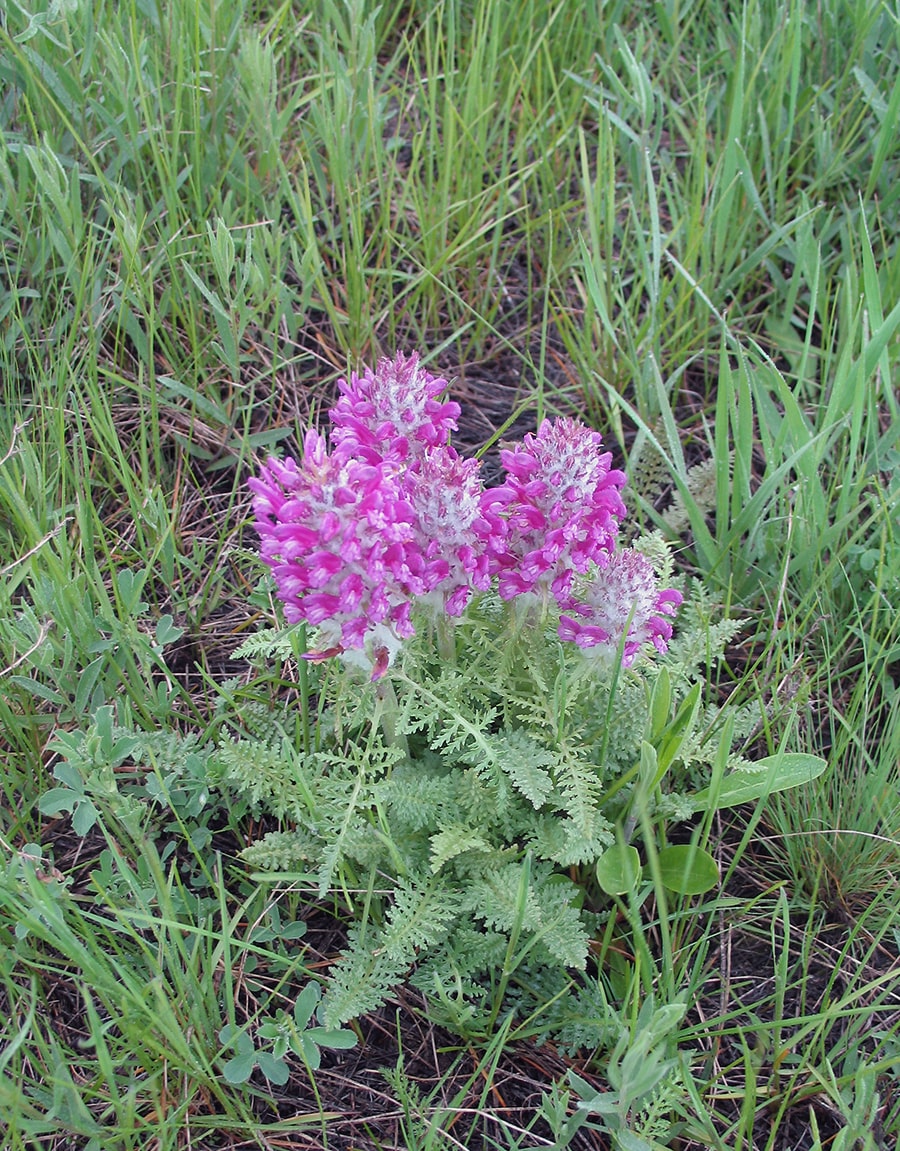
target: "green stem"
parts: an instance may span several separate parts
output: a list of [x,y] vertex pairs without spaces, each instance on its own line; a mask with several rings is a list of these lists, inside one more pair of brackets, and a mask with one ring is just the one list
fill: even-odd
[[392,681],[387,676],[377,681],[376,690],[376,717],[380,724],[386,745],[399,747],[406,756],[410,753],[405,735],[397,735],[397,722],[400,712],[399,702]]
[[456,641],[454,621],[444,613],[436,622],[436,628],[437,650],[442,663],[456,665]]

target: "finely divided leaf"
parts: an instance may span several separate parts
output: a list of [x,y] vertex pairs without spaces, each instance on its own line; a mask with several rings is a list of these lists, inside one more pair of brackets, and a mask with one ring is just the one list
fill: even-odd
[[524,731],[515,729],[505,731],[491,739],[490,743],[496,754],[498,764],[510,779],[514,787],[537,809],[545,803],[553,788],[553,780],[548,770],[556,760],[554,754],[531,739]]
[[460,897],[440,883],[425,889],[400,880],[395,888],[395,902],[387,914],[385,926],[379,931],[370,924],[352,931],[346,952],[332,969],[330,983],[324,1002],[324,1027],[333,1029],[381,1005],[389,995],[392,988],[403,980],[416,958],[418,950],[432,948],[444,940],[460,909]]
[[448,861],[465,852],[474,851],[489,853],[494,850],[489,842],[470,828],[459,825],[453,825],[432,836],[430,841],[431,851],[431,871],[436,874]]

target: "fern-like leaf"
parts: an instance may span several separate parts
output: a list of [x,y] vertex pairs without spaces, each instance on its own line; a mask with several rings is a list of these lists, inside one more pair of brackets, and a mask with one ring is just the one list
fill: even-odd
[[[685,476],[688,495],[697,509],[705,515],[715,512],[717,504],[717,493],[718,479],[721,468],[721,461],[716,457],[711,457],[688,469]],[[681,532],[689,526],[691,518],[682,492],[676,489],[673,494],[671,504],[662,514],[663,520],[673,532]],[[729,453],[729,472],[733,461],[733,453]]]
[[431,869],[433,873],[439,872],[449,860],[468,852],[491,853],[493,849],[490,843],[481,835],[466,826],[453,825],[432,836],[430,841],[431,849]]
[[406,832],[415,832],[440,826],[460,817],[456,775],[444,766],[440,758],[432,753],[417,761],[399,764],[389,778],[379,783],[374,791],[376,800]]
[[552,872],[547,866],[535,865],[526,890],[522,892],[524,863],[507,865],[473,883],[466,897],[466,908],[487,926],[507,932],[516,931],[534,935],[546,951],[558,962],[571,967],[584,968],[587,956],[588,938],[577,909],[572,902],[576,892],[575,886],[565,881],[549,883]]
[[214,757],[212,769],[218,779],[231,785],[253,804],[263,806],[279,818],[287,817],[296,822],[303,822],[309,818],[315,806],[313,795],[313,781],[317,771],[321,771],[321,757],[317,755],[303,756],[285,738],[276,744],[257,741],[226,738],[220,742]]
[[615,839],[610,823],[598,810],[594,814],[588,835],[576,821],[553,815],[544,816],[535,826],[530,844],[539,858],[555,862],[565,867],[594,863],[606,848],[612,845]]
[[245,659],[249,660],[260,659],[267,661],[276,660],[289,660],[296,656],[296,629],[274,628],[264,628],[249,636],[231,655],[233,660]]
[[241,851],[241,858],[252,867],[267,871],[287,871],[297,869],[320,856],[322,848],[321,842],[306,831],[286,831],[270,832]]
[[557,762],[557,787],[565,812],[578,829],[581,836],[589,838],[593,836],[595,816],[602,799],[602,786],[595,766],[573,754],[560,756]]
[[509,777],[514,787],[537,809],[545,803],[553,790],[553,780],[549,770],[556,758],[552,753],[535,742],[524,731],[513,729],[490,738],[490,745],[500,769]]
[[332,970],[330,984],[324,1000],[324,1025],[331,1030],[381,1005],[414,963],[418,949],[433,948],[444,940],[460,909],[461,899],[442,884],[424,888],[400,880],[395,887],[395,901],[388,913],[383,930],[356,928],[351,933],[347,950]]

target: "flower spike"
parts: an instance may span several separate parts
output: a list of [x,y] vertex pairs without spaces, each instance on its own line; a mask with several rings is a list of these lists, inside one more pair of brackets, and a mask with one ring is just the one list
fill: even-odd
[[585,573],[592,563],[603,567],[616,544],[619,519],[626,513],[619,491],[627,479],[622,471],[610,470],[611,453],[601,453],[601,435],[574,419],[544,420],[536,435],[528,434],[521,443],[500,453],[508,478],[504,484],[485,492],[482,509],[496,539],[492,568],[499,578],[499,594],[506,600],[525,593],[551,592],[562,607],[567,605],[574,573]]
[[636,549],[630,548],[613,553],[605,567],[596,570],[584,593],[583,601],[571,604],[568,614],[561,615],[558,631],[560,639],[573,642],[585,649],[601,647],[608,653],[616,650],[624,638],[623,664],[630,666],[638,652],[651,642],[659,652],[664,653],[672,633],[671,618],[682,601],[682,595],[674,589],[659,590],[655,573],[648,559]]
[[[304,621],[321,629],[322,638],[328,648],[395,651],[401,640],[415,633],[409,618],[411,598],[429,591],[424,558],[415,535],[415,515],[389,468],[351,459],[343,460],[327,452],[324,437],[312,429],[306,435],[302,462],[269,460],[258,478],[249,480],[261,543],[260,557],[271,567],[288,622]],[[376,669],[385,661],[379,654]]]
[[398,353],[393,360],[385,358],[380,360],[375,371],[365,367],[362,376],[352,372],[349,381],[343,379],[338,382],[340,397],[330,412],[333,443],[338,454],[374,462],[383,460],[401,464],[422,456],[427,449],[448,444],[451,431],[456,430],[460,407],[456,402],[437,399],[448,387],[446,380],[432,375],[421,366],[415,352],[408,356]]

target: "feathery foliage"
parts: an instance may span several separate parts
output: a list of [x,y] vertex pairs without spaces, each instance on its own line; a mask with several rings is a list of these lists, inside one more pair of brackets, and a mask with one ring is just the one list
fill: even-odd
[[[625,668],[608,655],[599,659],[557,639],[555,612],[548,606],[501,605],[494,592],[484,594],[453,628],[454,656],[439,658],[427,626],[406,644],[386,679],[373,686],[355,672],[335,670],[326,683],[315,751],[305,756],[285,743],[224,739],[216,752],[219,786],[279,820],[284,830],[269,833],[243,852],[254,868],[280,873],[294,862],[301,877],[315,859],[318,891],[366,889],[364,917],[333,970],[324,1006],[326,1026],[337,1026],[378,1005],[419,959],[427,967],[427,983],[474,986],[488,974],[483,964],[500,940],[515,956],[511,972],[530,954],[532,964],[578,969],[586,963],[589,935],[581,909],[603,905],[591,868],[623,833],[630,839],[642,809],[653,810],[653,836],[665,844],[666,812],[690,815],[696,764],[740,766],[729,747],[733,724],[724,713],[709,715],[703,732],[696,729],[698,690],[693,684],[715,667],[736,627],[728,621],[714,621],[710,600],[698,590],[685,633],[666,655]],[[759,795],[780,785],[766,764],[755,786]],[[668,565],[658,536],[644,543],[662,566]],[[491,946],[473,945],[473,921]],[[272,650],[284,652],[284,638],[271,635]],[[717,780],[726,791],[738,776]],[[810,779],[821,767],[808,760]]]

